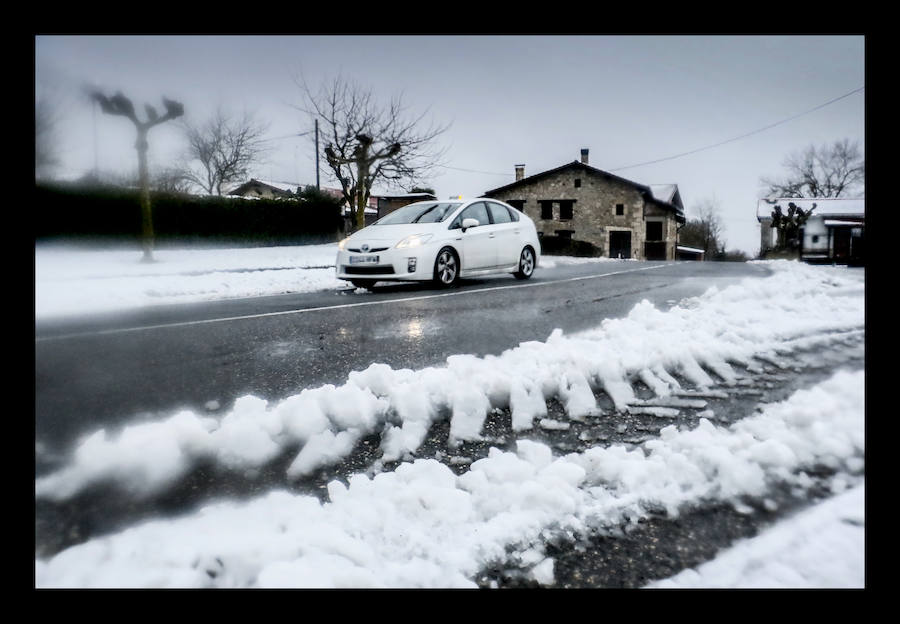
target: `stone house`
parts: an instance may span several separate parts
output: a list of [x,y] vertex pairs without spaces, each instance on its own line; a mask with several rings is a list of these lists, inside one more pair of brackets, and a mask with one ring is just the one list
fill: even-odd
[[484,192],[484,196],[504,201],[522,211],[534,220],[542,242],[580,241],[594,246],[593,254],[604,257],[646,260],[676,260],[678,228],[685,223],[684,209],[677,185],[671,184],[646,186],[614,175],[589,165],[589,151],[582,148],[581,159],[551,170],[525,177],[524,165],[515,165],[516,179],[513,183]]

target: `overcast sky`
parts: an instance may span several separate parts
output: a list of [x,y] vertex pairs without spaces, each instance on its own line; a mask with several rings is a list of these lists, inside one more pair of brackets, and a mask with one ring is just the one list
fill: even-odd
[[[315,184],[315,148],[313,136],[291,136],[312,129],[312,121],[295,107],[303,102],[295,77],[302,75],[313,86],[340,74],[370,89],[382,100],[401,94],[411,113],[427,113],[426,120],[451,126],[438,140],[446,148],[445,167],[425,183],[441,197],[458,194],[473,196],[514,181],[514,165],[525,163],[527,176],[579,159],[581,148],[589,148],[591,165],[643,184],[678,183],[688,216],[701,201],[715,199],[723,217],[727,247],[756,255],[760,234],[755,214],[761,176],[781,176],[784,157],[811,144],[820,145],[847,138],[865,148],[864,36],[131,36],[36,36],[35,41],[35,94],[55,102],[59,117],[60,173],[71,177],[92,170],[135,171],[134,129],[125,118],[99,115],[80,91],[86,83],[131,97],[140,110],[146,102],[161,108],[162,95],[184,103],[186,120],[203,121],[218,105],[236,113],[250,111],[269,123],[272,152],[252,177],[305,184]],[[151,168],[165,167],[184,147],[176,123],[155,127],[149,136]],[[322,186],[338,186],[327,177],[323,160]]]

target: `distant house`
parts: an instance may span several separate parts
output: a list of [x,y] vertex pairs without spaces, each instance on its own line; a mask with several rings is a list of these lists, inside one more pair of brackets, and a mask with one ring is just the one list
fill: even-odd
[[805,211],[817,205],[801,230],[799,254],[802,260],[812,263],[864,264],[865,200],[861,198],[776,198],[759,200],[757,204],[757,219],[760,224],[760,256],[764,257],[774,249],[777,240],[776,231],[772,226],[772,215],[775,206],[779,205],[785,214],[788,210],[788,205],[792,203]]
[[386,195],[381,195],[377,197],[377,206],[378,218],[383,217],[399,208],[418,201],[437,200],[436,196],[429,193],[406,193],[408,194]]
[[684,246],[676,246],[676,259],[681,260],[696,261],[700,261],[704,260],[705,251],[701,249]]
[[[369,225],[378,219],[378,197],[374,195],[370,195],[368,202],[364,210],[364,214],[365,226]],[[344,224],[345,232],[352,232],[355,228],[356,219],[355,214],[356,208],[351,206],[345,199],[342,208],[342,212],[344,219]],[[321,190],[339,199],[344,199],[342,189],[327,188],[323,187]]]
[[676,256],[678,226],[685,223],[682,200],[676,184],[644,185],[614,175],[589,165],[589,151],[582,148],[580,159],[557,168],[526,177],[524,165],[515,165],[516,182],[484,192],[484,196],[502,200],[522,211],[534,220],[540,237],[547,242],[565,240],[588,243],[594,247],[594,255],[613,258],[628,258],[652,260],[675,260]]
[[286,182],[277,182],[253,179],[229,191],[226,195],[248,198],[254,198],[273,199],[293,196],[296,192],[300,185],[296,183]]
[[[433,200],[437,198],[432,194],[426,193],[407,193],[405,194],[371,194],[365,210],[365,225],[369,225],[399,208],[418,201]],[[355,213],[345,202],[344,213],[346,224],[345,229],[349,232],[355,229]],[[321,189],[333,194],[337,197],[343,197],[340,189]]]
[[[274,199],[294,196],[297,191],[304,189],[301,184],[290,182],[278,182],[253,179],[229,191],[226,195],[237,197]],[[370,195],[368,203],[365,209],[365,224],[369,225],[379,218],[403,206],[413,202],[437,198],[429,193],[410,193],[391,195]],[[344,197],[341,189],[321,187],[320,191],[343,201],[342,212],[345,222],[345,230],[349,232],[355,228],[355,220],[354,211]]]

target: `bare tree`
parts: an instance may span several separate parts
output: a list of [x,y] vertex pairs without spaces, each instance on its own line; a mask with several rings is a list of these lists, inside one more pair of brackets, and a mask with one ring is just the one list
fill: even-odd
[[59,165],[57,128],[59,120],[58,110],[54,103],[45,95],[35,97],[35,179],[42,178],[49,174],[55,167]]
[[[151,171],[148,177],[148,187],[151,193],[184,194],[190,193],[192,186],[184,177],[183,172],[178,167],[168,167],[158,170]],[[138,173],[133,171],[94,170],[79,179],[82,184],[93,186],[109,186],[121,188],[135,188],[140,189],[140,181]]]
[[151,174],[149,182],[151,190],[158,192],[177,194],[186,194],[190,192],[192,184],[186,177],[182,169],[178,167],[168,167]]
[[149,191],[149,178],[147,162],[147,153],[148,147],[147,134],[152,127],[183,115],[184,109],[181,103],[162,97],[166,112],[161,117],[154,107],[148,104],[145,105],[147,121],[140,121],[137,116],[132,101],[120,92],[110,98],[98,91],[90,90],[90,96],[99,103],[103,113],[127,117],[136,128],[137,136],[135,147],[138,153],[138,169],[141,197],[143,261],[149,262],[153,260],[152,255],[154,239]]
[[725,252],[725,242],[723,235],[725,229],[719,214],[718,200],[706,198],[701,200],[694,206],[692,211],[697,217],[688,220],[679,233],[679,239],[681,243],[703,249],[707,258],[712,258]]
[[439,164],[443,151],[435,148],[434,141],[448,126],[425,126],[423,122],[425,114],[409,117],[401,96],[395,96],[385,105],[379,104],[372,92],[339,76],[330,83],[324,82],[315,94],[301,78],[297,82],[304,92],[305,102],[299,109],[322,121],[324,138],[327,143],[324,150],[326,161],[332,175],[340,184],[344,199],[354,209],[356,230],[365,226],[365,211],[374,183],[381,181],[388,187],[408,189],[418,183]]
[[795,153],[787,157],[783,164],[787,172],[786,178],[778,179],[762,178],[761,182],[765,188],[765,195],[769,197],[796,198],[813,197],[833,198],[846,196],[852,192],[864,192],[865,174],[865,161],[856,142],[851,143],[847,138],[830,144],[819,147],[811,146],[799,153]]
[[210,119],[201,125],[183,124],[189,145],[186,157],[187,164],[183,168],[185,179],[198,186],[211,195],[222,195],[227,186],[244,181],[251,166],[260,161],[266,149],[263,137],[268,129],[268,124],[258,122],[251,113],[245,113],[239,118],[234,118],[219,109]]

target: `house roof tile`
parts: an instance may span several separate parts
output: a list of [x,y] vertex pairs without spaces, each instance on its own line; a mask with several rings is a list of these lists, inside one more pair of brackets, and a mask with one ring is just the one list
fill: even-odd
[[683,217],[683,209],[676,184],[653,185],[645,185],[623,178],[576,160],[561,166],[532,175],[503,186],[485,192],[484,196],[489,197],[494,194],[532,183],[570,169],[580,169],[588,173],[601,176],[631,186],[643,194],[646,198],[674,211],[678,215]]

